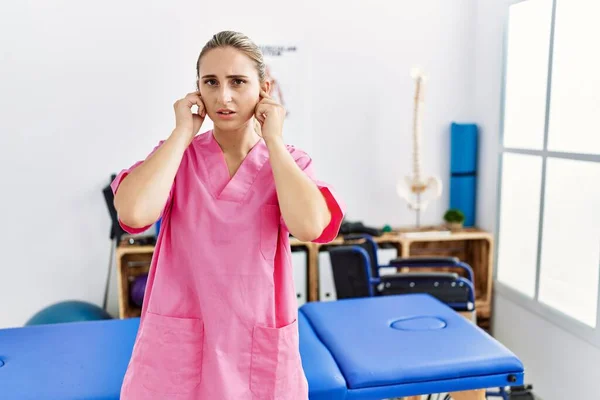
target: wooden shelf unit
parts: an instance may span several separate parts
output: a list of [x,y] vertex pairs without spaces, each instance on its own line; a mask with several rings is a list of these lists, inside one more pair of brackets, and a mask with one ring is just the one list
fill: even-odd
[[[386,247],[396,247],[399,256],[403,257],[414,256],[453,256],[470,265],[474,273],[477,320],[478,325],[485,329],[489,329],[491,314],[493,267],[493,236],[487,232],[472,228],[468,228],[448,235],[413,237],[403,235],[403,233],[415,231],[407,227],[373,238],[377,243]],[[130,246],[123,244],[117,247],[116,257],[119,291],[119,312],[121,318],[135,317],[140,315],[141,309],[130,301],[129,290],[131,282],[138,276],[148,272],[153,252],[155,246]],[[340,237],[327,244],[306,243],[291,237],[290,243],[292,247],[300,248],[307,253],[307,301],[319,301],[319,267],[318,263],[319,251],[327,247],[342,245],[345,241]],[[464,275],[462,271],[458,269],[454,271]]]
[[154,246],[130,246],[121,244],[117,247],[116,254],[116,267],[118,283],[118,294],[119,316],[121,318],[139,317],[141,313],[141,308],[134,304],[130,299],[130,285],[135,278],[141,275],[148,273],[154,250]]
[[[396,247],[399,257],[420,256],[453,256],[470,265],[473,270],[478,325],[488,330],[491,314],[493,267],[493,237],[490,233],[473,228],[466,228],[448,235],[414,237],[404,236],[404,232],[414,232],[416,229],[407,228],[395,230],[378,237],[374,237],[375,242],[386,247]],[[344,244],[341,237],[328,244],[305,243],[292,238],[291,246],[305,246],[308,250],[308,301],[319,301],[319,278],[318,255],[321,247],[329,247]],[[442,270],[456,272],[464,276],[463,271],[459,269],[445,268]],[[432,227],[428,229],[441,229],[438,227]],[[436,267],[437,272],[442,269]]]

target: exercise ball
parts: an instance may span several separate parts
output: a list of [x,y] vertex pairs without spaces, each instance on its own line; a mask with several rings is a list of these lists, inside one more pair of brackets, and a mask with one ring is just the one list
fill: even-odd
[[25,323],[26,326],[33,325],[53,324],[57,323],[86,321],[112,319],[112,316],[100,307],[93,304],[82,301],[74,300],[70,300],[57,303],[49,306],[39,311]]
[[131,297],[131,301],[136,305],[140,307],[142,306],[143,302],[144,295],[148,277],[146,273],[135,278],[131,285],[130,295]]

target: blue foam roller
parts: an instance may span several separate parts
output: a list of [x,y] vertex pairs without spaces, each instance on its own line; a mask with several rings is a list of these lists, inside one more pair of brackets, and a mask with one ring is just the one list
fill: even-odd
[[477,169],[478,130],[477,125],[473,124],[464,124],[452,123],[451,128],[451,155],[450,170],[451,174],[456,174],[475,173]]
[[476,176],[451,176],[450,181],[450,208],[461,210],[465,216],[464,227],[471,227],[475,225],[476,195]]

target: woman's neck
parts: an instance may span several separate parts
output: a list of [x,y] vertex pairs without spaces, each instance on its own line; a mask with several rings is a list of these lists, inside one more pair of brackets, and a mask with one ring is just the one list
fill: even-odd
[[215,126],[213,130],[215,139],[225,154],[235,154],[244,157],[256,144],[261,138],[255,131],[253,123],[251,122],[235,130],[225,131]]

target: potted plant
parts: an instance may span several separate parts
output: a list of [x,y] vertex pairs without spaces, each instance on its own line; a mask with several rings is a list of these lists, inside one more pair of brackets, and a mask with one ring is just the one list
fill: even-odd
[[446,211],[443,218],[446,222],[446,225],[450,230],[455,231],[462,229],[464,223],[465,217],[462,211],[458,209],[450,209]]

